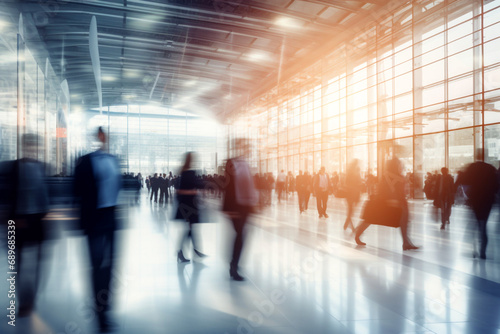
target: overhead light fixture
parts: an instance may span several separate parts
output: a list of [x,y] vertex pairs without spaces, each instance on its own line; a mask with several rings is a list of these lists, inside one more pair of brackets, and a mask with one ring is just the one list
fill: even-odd
[[192,87],[192,86],[196,85],[197,81],[195,80],[191,80],[186,82],[185,81],[184,86],[188,87]]
[[4,21],[1,21],[0,19],[0,31],[1,31],[6,27],[8,26],[8,23]]
[[140,71],[136,70],[132,70],[128,69],[126,70],[124,70],[123,76],[127,78],[138,78],[140,75]]
[[123,98],[126,99],[133,99],[137,97],[137,95],[133,94],[127,94],[123,95]]
[[75,113],[81,113],[83,110],[81,106],[73,106],[72,108],[72,112]]
[[266,53],[258,51],[254,51],[246,56],[249,60],[257,62],[258,61],[264,61],[269,60],[269,56]]
[[279,17],[275,22],[276,25],[281,27],[290,28],[299,28],[302,26],[302,22],[296,19],[291,18],[287,17]]
[[19,60],[20,62],[24,61],[24,57],[22,56],[20,56],[18,57],[17,53],[7,53],[1,56],[3,57],[0,59],[0,63],[13,63],[18,61]]
[[116,80],[116,78],[112,76],[104,76],[103,75],[102,80],[107,82],[111,82]]

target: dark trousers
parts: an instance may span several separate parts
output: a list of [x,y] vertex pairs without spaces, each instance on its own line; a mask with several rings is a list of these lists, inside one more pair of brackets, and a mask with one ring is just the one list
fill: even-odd
[[300,212],[303,212],[305,209],[305,192],[302,190],[298,190],[300,191],[297,191],[298,196],[299,208]]
[[473,209],[478,224],[478,228],[480,240],[480,257],[486,257],[486,250],[488,242],[487,229],[487,223],[491,210],[493,203],[485,202],[487,203],[481,203],[478,205],[473,205],[472,209]]
[[[42,244],[45,239],[45,230],[42,224],[42,219],[45,214],[32,214],[19,216],[14,218],[16,224],[16,232],[15,236],[16,240],[16,263],[15,268],[18,273],[17,278],[19,286],[19,310],[23,312],[32,310],[34,306],[36,296],[39,284],[42,256]],[[23,264],[27,254],[26,249],[33,249],[34,253],[32,258],[28,259],[28,264]]]
[[154,201],[157,202],[158,196],[158,189],[157,187],[153,187],[152,190],[150,200],[153,200],[153,195],[154,197]]
[[110,288],[110,284],[113,267],[115,249],[114,248],[114,236],[116,224],[115,219],[115,207],[98,209],[96,213],[96,219],[98,222],[92,230],[88,231],[88,246],[90,255],[93,298],[95,311],[100,325],[106,324],[107,319],[106,313],[110,307],[110,299],[111,295]]
[[319,215],[325,215],[326,213],[328,197],[328,191],[320,191],[320,190],[316,192],[317,208]]
[[277,197],[278,195],[278,201],[281,201],[282,195],[283,197],[283,193],[285,190],[285,183],[279,182],[277,182],[276,187]]
[[242,212],[240,212],[239,216],[232,218],[233,227],[236,233],[233,246],[232,258],[230,263],[231,269],[237,270],[243,247],[244,243],[245,235],[245,227],[249,213],[247,209]]
[[451,203],[447,201],[443,201],[441,204],[441,221],[443,225],[447,222],[449,222],[449,221],[451,214],[452,203]]
[[308,205],[311,193],[308,191],[307,190],[304,194],[304,203],[305,207],[304,207],[306,211],[308,209]]
[[486,226],[487,220],[478,220],[478,227],[480,238],[480,256],[482,257],[486,257],[486,250],[488,242],[487,232],[487,228]]
[[166,202],[166,189],[164,188],[160,188],[160,197],[159,202],[161,203]]

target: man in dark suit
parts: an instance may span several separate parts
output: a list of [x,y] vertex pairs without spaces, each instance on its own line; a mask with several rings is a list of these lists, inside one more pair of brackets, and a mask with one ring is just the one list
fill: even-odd
[[158,199],[159,181],[158,175],[159,174],[155,173],[153,178],[150,180],[152,189],[150,200],[152,201],[154,195],[154,200],[156,203]]
[[1,185],[0,198],[0,206],[3,210],[0,214],[1,219],[0,226],[8,233],[9,246],[14,239],[16,256],[15,270],[8,271],[18,271],[17,280],[18,294],[19,298],[17,302],[20,317],[29,316],[34,309],[41,270],[43,262],[43,246],[49,231],[48,226],[43,220],[49,209],[49,191],[45,175],[45,165],[36,159],[40,137],[35,134],[28,133],[22,135],[21,141],[22,145],[22,158],[14,161],[2,162],[0,166],[0,180]]
[[238,266],[244,242],[244,230],[249,215],[258,203],[258,196],[248,163],[244,160],[249,153],[249,144],[247,140],[239,138],[235,140],[236,151],[241,153],[240,155],[227,161],[225,170],[226,184],[222,211],[231,219],[236,235],[234,241],[232,256],[230,264],[230,276],[237,281],[241,281],[245,279],[238,273]]
[[451,214],[451,208],[454,203],[455,193],[455,187],[453,177],[448,173],[448,169],[444,166],[441,170],[442,175],[439,175],[436,182],[434,198],[434,206],[441,209],[441,230],[445,230],[445,225],[450,223],[449,221]]
[[498,183],[496,173],[496,169],[491,165],[483,161],[483,154],[481,150],[476,151],[476,162],[475,162],[468,166],[463,176],[463,184],[468,185],[467,195],[469,199],[469,203],[474,213],[477,220],[480,237],[480,253],[479,255],[481,259],[486,259],[486,249],[488,241],[486,227],[490,212],[494,203],[498,189]]
[[314,190],[317,202],[317,207],[319,218],[329,218],[326,212],[327,206],[328,196],[329,178],[325,171],[325,167],[323,166],[315,177],[314,180]]
[[92,272],[93,297],[99,326],[101,332],[108,332],[111,326],[106,312],[109,311],[110,283],[114,260],[114,235],[116,228],[115,210],[121,185],[121,178],[119,164],[116,158],[104,151],[106,136],[101,127],[98,128],[98,138],[102,145],[101,149],[80,158],[76,164],[74,184],[75,193],[81,204],[81,224],[87,236]]

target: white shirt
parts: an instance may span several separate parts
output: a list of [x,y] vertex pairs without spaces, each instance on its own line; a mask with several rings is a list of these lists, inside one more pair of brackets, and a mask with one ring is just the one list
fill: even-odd
[[319,174],[319,186],[322,190],[326,190],[328,187],[328,179],[326,174]]

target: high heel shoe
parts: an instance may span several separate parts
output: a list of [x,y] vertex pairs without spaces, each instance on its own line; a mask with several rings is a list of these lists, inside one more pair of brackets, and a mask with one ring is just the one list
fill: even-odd
[[190,260],[184,257],[182,250],[180,250],[177,255],[177,262],[179,263],[183,263],[190,262]]

